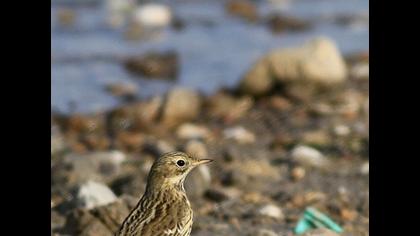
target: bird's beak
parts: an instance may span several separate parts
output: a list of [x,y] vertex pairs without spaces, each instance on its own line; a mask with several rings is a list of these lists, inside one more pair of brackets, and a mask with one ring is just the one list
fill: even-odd
[[194,163],[194,166],[198,166],[199,165],[209,163],[214,161],[210,159],[201,159],[197,161]]

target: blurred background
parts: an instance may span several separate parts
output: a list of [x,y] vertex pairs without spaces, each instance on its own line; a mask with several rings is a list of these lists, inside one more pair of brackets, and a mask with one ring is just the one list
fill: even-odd
[[186,189],[196,215],[192,235],[285,235],[310,234],[313,223],[301,232],[295,227],[305,219],[308,207],[313,207],[339,225],[343,231],[335,230],[338,235],[368,235],[369,227],[369,0],[184,0],[158,1],[124,0],[51,0],[51,7],[51,209],[52,235],[111,235],[143,194],[148,171],[155,158],[168,151],[179,150],[214,159],[215,163],[194,171],[187,181]]

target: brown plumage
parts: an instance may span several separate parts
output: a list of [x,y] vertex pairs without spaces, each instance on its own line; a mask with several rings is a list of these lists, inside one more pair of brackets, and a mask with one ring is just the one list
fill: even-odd
[[192,228],[193,218],[193,212],[184,189],[184,181],[189,172],[198,165],[210,162],[212,160],[204,159],[200,160],[181,152],[170,152],[157,159],[152,166],[149,174],[145,193],[136,206],[124,221],[119,231],[115,236],[189,236]]

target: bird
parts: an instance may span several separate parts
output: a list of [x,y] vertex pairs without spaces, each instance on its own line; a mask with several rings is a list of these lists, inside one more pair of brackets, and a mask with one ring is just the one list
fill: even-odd
[[184,182],[189,172],[199,165],[214,161],[210,159],[199,159],[191,155],[181,152],[176,151],[167,153],[156,159],[151,168],[147,180],[146,190],[137,204],[123,222],[115,236],[189,236],[191,232],[193,221],[193,212],[184,187]]

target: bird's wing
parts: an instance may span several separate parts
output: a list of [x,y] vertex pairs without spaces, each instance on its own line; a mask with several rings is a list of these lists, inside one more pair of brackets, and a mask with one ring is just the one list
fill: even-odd
[[184,208],[183,206],[179,206],[177,203],[156,201],[144,201],[142,198],[135,210],[132,211],[130,215],[125,221],[118,235],[119,236],[154,236],[158,235],[167,236],[187,236],[190,234],[192,225],[192,213],[190,208]]

